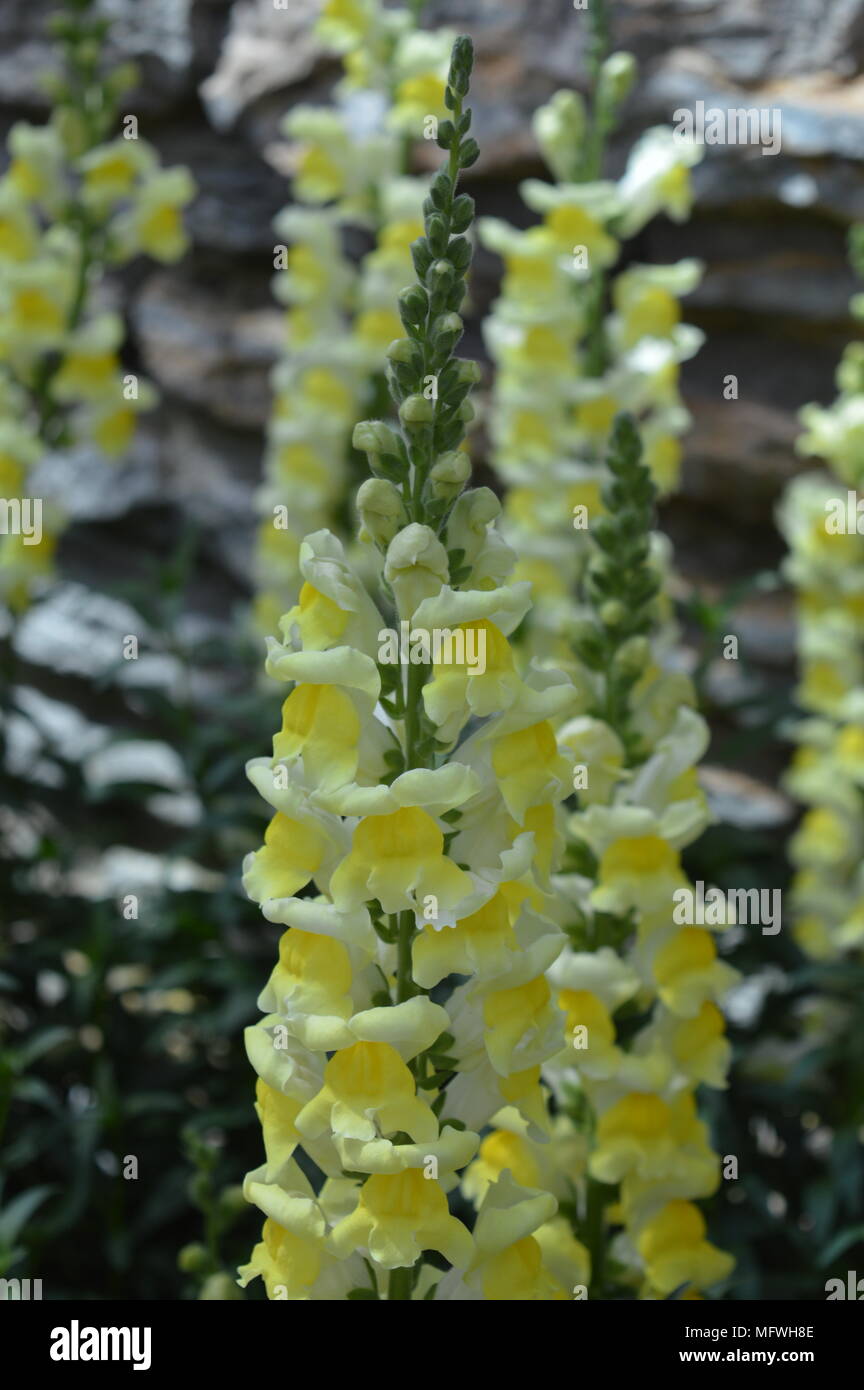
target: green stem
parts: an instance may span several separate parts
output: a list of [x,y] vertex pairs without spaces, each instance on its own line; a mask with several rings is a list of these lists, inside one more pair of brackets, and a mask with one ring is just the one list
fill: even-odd
[[219,1267],[220,1262],[219,1255],[219,1228],[218,1215],[211,1190],[205,1212],[205,1244],[213,1264],[214,1269]]
[[[398,914],[396,995],[395,1003],[399,1004],[413,997],[415,990],[413,978],[413,942],[416,932],[414,913],[409,909]],[[421,693],[427,670],[422,666],[409,666],[406,684],[406,711],[404,729],[404,750],[406,767],[414,767],[418,760],[416,749],[419,731]],[[392,1301],[410,1301],[413,1284],[413,1268],[401,1268],[391,1271],[388,1288],[388,1298]]]
[[391,1270],[388,1285],[388,1301],[410,1301],[411,1297],[413,1278],[413,1270],[410,1266]]
[[422,715],[422,692],[428,673],[428,667],[422,664],[408,666],[405,697],[404,745],[405,769],[423,765],[418,762],[418,746],[420,734],[420,723]]
[[396,994],[396,1003],[401,1003],[413,996],[414,990],[412,975],[412,948],[415,931],[414,916],[411,910],[398,913],[398,942]]
[[[74,93],[74,108],[84,124],[86,150],[92,149],[104,139],[112,115],[105,103],[105,90],[98,79],[99,58],[82,57],[82,51],[73,44],[66,51],[65,56],[69,79]],[[67,332],[72,334],[79,324],[86,304],[90,269],[105,249],[98,244],[97,229],[91,221],[89,212],[81,202],[72,201],[67,214],[68,222],[77,231],[80,241],[80,253],[75,288],[66,326]],[[59,352],[42,361],[30,389],[33,401],[39,416],[39,433],[42,440],[50,444],[58,442],[49,433],[59,409],[51,394],[51,386],[63,359]]]
[[[405,696],[404,742],[404,764],[407,770],[423,765],[425,760],[420,758],[418,751],[422,710],[422,691],[429,669],[423,665],[410,665],[407,669]],[[409,910],[398,913],[397,1004],[412,997],[415,991],[412,976],[412,946],[416,929],[413,912]]]
[[588,1296],[600,1297],[603,1285],[606,1249],[606,1235],[604,1213],[609,1191],[607,1186],[589,1177],[587,1183],[585,1232],[587,1245],[591,1259],[591,1283]]
[[[94,262],[95,239],[92,226],[83,210],[77,209],[72,220],[78,223],[80,239],[80,254],[74,294],[66,326],[67,333],[72,333],[78,326],[85,306],[90,268]],[[42,360],[30,391],[39,417],[39,436],[46,442],[51,443],[50,430],[59,408],[51,393],[52,384],[61,364],[62,354],[56,353]]]
[[[471,200],[463,200],[456,220],[454,210],[459,173],[475,161],[479,152],[475,140],[462,141],[471,121],[470,112],[463,112],[463,96],[467,93],[474,53],[469,38],[461,35],[454,44],[445,103],[452,118],[439,130],[439,144],[450,152],[446,169],[439,171],[424,209],[425,236],[412,245],[418,283],[400,294],[402,319],[412,351],[393,354],[390,390],[405,426],[397,456],[400,462],[397,470],[406,517],[437,532],[442,518],[442,498],[425,495],[435,455],[460,443],[462,408],[473,373],[460,377],[461,361],[452,357],[463,327],[459,312],[464,296],[464,278],[470,259],[470,244],[463,236],[471,222]],[[393,697],[388,703],[396,718],[401,717],[401,765],[404,770],[427,769],[436,764],[435,742],[424,720],[423,689],[431,671],[427,663],[408,665],[404,678],[386,684]],[[390,915],[391,931],[386,936],[396,944],[395,998],[390,1000],[395,1007],[423,992],[413,981],[413,943],[418,933],[413,907]],[[411,1267],[393,1270],[389,1277],[388,1298],[410,1302],[422,1258]],[[414,410],[416,400],[429,400],[426,392],[430,376],[437,383],[449,365],[446,388],[431,409]],[[412,1060],[411,1069],[416,1079],[425,1079],[427,1059],[422,1055]],[[411,1142],[398,1136],[396,1142]]]
[[[588,54],[588,69],[591,88],[591,109],[584,149],[577,168],[576,182],[587,182],[599,179],[602,175],[607,138],[614,127],[614,114],[602,106],[599,100],[599,77],[601,68],[611,49],[611,38],[605,0],[593,0],[589,13],[591,32]],[[608,364],[608,357],[604,328],[604,313],[606,293],[606,276],[602,271],[593,275],[587,291],[587,321],[586,336],[587,348],[583,375],[594,378],[602,376]]]
[[604,318],[606,299],[606,276],[602,270],[592,276],[586,296],[587,300],[586,349],[584,361],[584,376],[597,379],[603,375],[608,365],[608,352],[605,333]]
[[5,752],[8,741],[8,726],[13,706],[13,695],[17,665],[17,656],[16,641],[19,618],[17,614],[12,613],[9,631],[0,644],[0,766],[5,766]]

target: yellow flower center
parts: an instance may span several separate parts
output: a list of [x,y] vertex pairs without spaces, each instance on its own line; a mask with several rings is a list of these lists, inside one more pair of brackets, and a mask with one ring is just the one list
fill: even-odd
[[44,292],[37,288],[23,288],[15,291],[13,299],[13,313],[15,318],[22,322],[29,328],[35,328],[41,332],[46,331],[53,333],[62,331],[64,327],[64,316],[60,307]]
[[359,1203],[378,1220],[405,1222],[412,1226],[447,1214],[447,1204],[445,1195],[437,1183],[426,1179],[421,1169],[407,1169],[401,1173],[390,1175],[377,1174],[370,1177],[363,1186]]
[[598,1141],[603,1144],[625,1137],[633,1137],[643,1142],[656,1139],[668,1132],[672,1116],[668,1105],[658,1096],[652,1094],[630,1093],[598,1119]]
[[710,969],[717,957],[716,945],[713,938],[709,932],[697,927],[684,927],[667,943],[657,955],[654,966],[654,973],[659,986],[668,986],[683,974]]
[[585,432],[595,440],[604,440],[610,429],[616,413],[619,409],[619,403],[614,397],[607,395],[600,395],[582,402],[574,411],[574,421],[578,428]]
[[393,1099],[415,1096],[415,1083],[407,1066],[394,1048],[387,1043],[360,1041],[347,1048],[336,1052],[325,1068],[325,1082],[335,1095],[346,1097],[361,1108],[376,1105],[382,1098]]
[[483,1139],[479,1152],[479,1160],[499,1176],[505,1169],[509,1169],[516,1181],[526,1187],[536,1187],[540,1182],[540,1172],[539,1167],[525,1142],[520,1136],[504,1130],[496,1130]]
[[611,1045],[615,1040],[615,1027],[608,1010],[601,1000],[590,991],[578,990],[563,990],[558,997],[558,1005],[566,1012],[566,1029],[568,1034],[572,1034],[577,1026],[584,1026],[587,1030],[589,1048],[596,1043]]
[[655,834],[618,840],[608,847],[603,853],[600,864],[600,877],[603,882],[611,882],[624,878],[676,873],[679,866],[679,854],[664,840]]
[[276,970],[278,977],[299,982],[305,981],[314,986],[326,983],[329,991],[334,994],[346,994],[350,992],[352,981],[352,970],[347,948],[334,938],[291,928],[281,936],[279,951],[279,962]]
[[545,977],[539,976],[525,984],[514,988],[498,991],[488,996],[484,1002],[484,1016],[487,1026],[491,1028],[518,1022],[536,1017],[550,1000],[550,989]]
[[182,234],[182,223],[180,210],[173,206],[166,205],[153,210],[141,220],[139,232],[144,247],[158,250],[167,246],[172,246]]
[[312,742],[327,744],[335,750],[354,746],[359,736],[360,721],[350,698],[342,691],[333,686],[304,683],[296,687],[284,702],[282,710],[282,728],[273,741],[274,759],[289,758],[301,752],[306,744]]

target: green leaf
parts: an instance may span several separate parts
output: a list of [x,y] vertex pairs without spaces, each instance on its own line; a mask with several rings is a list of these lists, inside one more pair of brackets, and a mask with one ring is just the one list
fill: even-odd
[[32,1188],[20,1194],[10,1202],[0,1216],[0,1246],[6,1247],[11,1245],[30,1217],[46,1198],[58,1190],[52,1185],[45,1185]]
[[860,1241],[864,1241],[864,1223],[840,1233],[824,1248],[819,1257],[819,1266],[826,1269],[835,1259],[851,1246]]
[[30,1066],[41,1057],[61,1044],[73,1040],[74,1036],[72,1030],[60,1026],[47,1029],[31,1038],[29,1042],[17,1050],[16,1055],[19,1068],[23,1070]]

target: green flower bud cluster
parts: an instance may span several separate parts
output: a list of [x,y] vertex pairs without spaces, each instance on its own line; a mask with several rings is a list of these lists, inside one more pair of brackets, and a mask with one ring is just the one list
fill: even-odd
[[629,696],[650,660],[648,637],[657,621],[655,600],[662,582],[650,559],[650,541],[657,493],[647,466],[643,463],[640,434],[632,417],[623,413],[616,417],[610,440],[607,462],[611,477],[603,491],[604,514],[591,527],[592,552],[583,583],[583,597],[594,615],[578,627],[574,647],[579,660],[599,677],[603,693],[597,712],[620,736],[630,765],[640,760],[639,742],[629,725]]
[[[441,533],[449,510],[470,476],[470,464],[458,451],[474,413],[468,397],[481,372],[476,363],[452,356],[465,327],[460,312],[466,291],[465,280],[473,253],[467,234],[474,216],[474,200],[456,189],[460,172],[474,164],[480,151],[470,135],[471,109],[463,109],[473,64],[473,48],[469,38],[461,36],[454,45],[444,100],[451,117],[440,122],[436,143],[449,154],[447,162],[434,179],[423,206],[425,234],[410,247],[418,280],[399,295],[399,312],[406,333],[387,349],[387,382],[398,411],[400,431],[380,421],[363,421],[354,430],[353,445],[367,453],[372,474],[399,487],[405,515],[398,518],[391,496],[386,502],[387,524],[371,524],[361,512],[365,530],[382,546],[388,543],[391,524],[422,523]],[[378,512],[383,498],[376,492]]]
[[140,74],[135,64],[126,62],[102,73],[105,56],[105,44],[111,21],[97,13],[93,0],[65,0],[65,8],[51,16],[46,23],[47,32],[60,48],[62,55],[62,71],[49,73],[43,80],[43,88],[54,108],[53,121],[62,135],[69,154],[74,157],[107,139],[118,119],[120,99],[138,83]]
[[590,30],[588,41],[587,64],[592,94],[591,112],[586,124],[584,144],[575,162],[575,181],[584,181],[600,178],[606,142],[618,124],[622,107],[636,80],[637,66],[632,54],[623,51],[612,52],[611,24],[607,0],[592,0],[588,13]]
[[241,1187],[236,1185],[220,1188],[216,1172],[220,1157],[219,1148],[211,1144],[192,1126],[187,1126],[182,1135],[185,1153],[194,1170],[187,1185],[187,1194],[190,1202],[200,1210],[203,1219],[204,1241],[185,1245],[178,1254],[178,1268],[197,1282],[199,1300],[234,1300],[242,1297],[235,1283],[224,1270],[220,1250],[221,1240],[248,1208]]

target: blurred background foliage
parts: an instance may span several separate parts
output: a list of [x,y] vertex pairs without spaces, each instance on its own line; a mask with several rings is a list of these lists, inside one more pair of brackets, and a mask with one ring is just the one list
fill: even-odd
[[[105,852],[116,856],[119,828],[133,845],[136,816],[165,788],[148,780],[147,740],[130,778],[93,789],[68,750],[46,739],[39,749],[56,773],[48,796],[26,776],[7,777],[4,815],[14,828],[0,862],[0,900],[3,904],[3,1048],[0,1057],[0,1112],[4,1125],[4,1199],[0,1230],[0,1255],[6,1275],[46,1274],[51,1297],[172,1298],[196,1294],[201,1261],[188,1273],[176,1267],[180,1247],[203,1240],[215,1266],[232,1265],[252,1236],[248,1208],[226,1198],[233,1221],[220,1221],[222,1193],[256,1158],[258,1145],[248,1067],[240,1042],[277,941],[239,889],[239,863],[260,836],[261,814],[242,772],[279,708],[270,693],[256,688],[253,653],[238,637],[232,645],[184,644],[168,635],[148,653],[172,656],[185,697],[175,698],[158,686],[130,700],[114,685],[116,743],[147,728],[176,751],[202,814],[158,849],[159,879],[151,876],[153,849],[119,858],[106,873]],[[123,594],[152,634],[173,634],[195,548],[191,533],[171,565],[156,567],[145,586],[127,585]],[[196,680],[227,669],[234,676],[214,708],[200,709],[189,693]],[[29,718],[12,700],[12,715]]]

